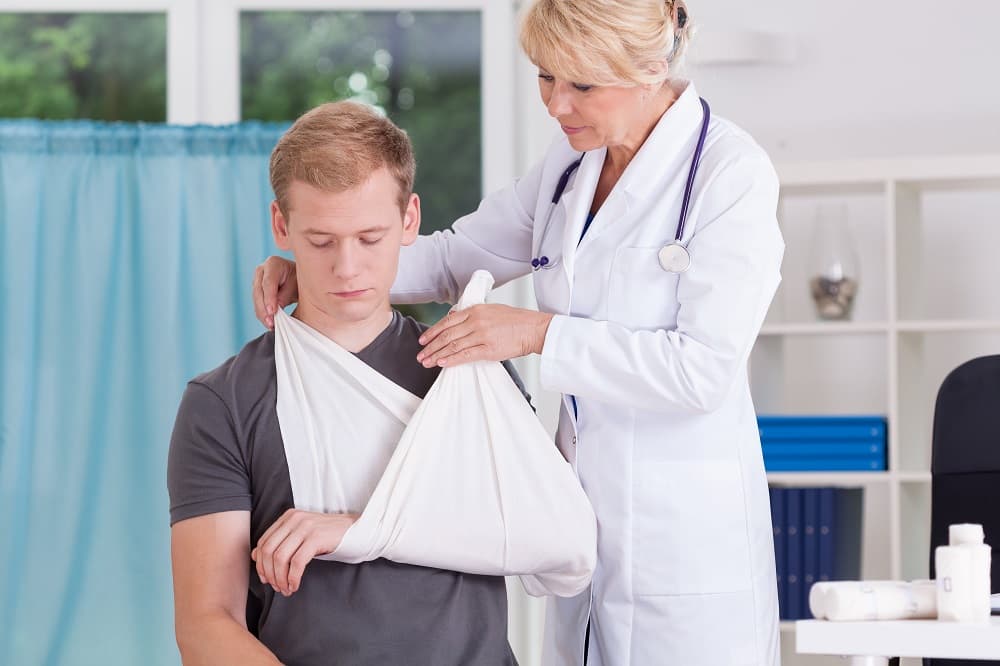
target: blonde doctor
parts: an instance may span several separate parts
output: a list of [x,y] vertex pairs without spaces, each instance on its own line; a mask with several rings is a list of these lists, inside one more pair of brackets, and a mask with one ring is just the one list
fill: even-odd
[[[777,179],[767,156],[746,132],[712,113],[691,82],[674,77],[672,71],[688,41],[687,9],[676,0],[540,0],[526,12],[520,43],[537,68],[541,99],[564,132],[539,164],[511,186],[486,198],[477,211],[456,221],[451,230],[424,237],[404,251],[393,293],[395,302],[455,301],[474,270],[487,269],[502,283],[531,273],[539,311],[489,304],[449,315],[426,332],[418,360],[428,366],[540,354],[542,387],[563,394],[556,443],[574,468],[596,511],[599,529],[598,564],[590,589],[575,598],[551,600],[546,620],[544,665],[772,666],[779,663],[777,592],[766,478],[746,370],[748,356],[777,286],[784,245],[776,221]],[[277,306],[295,299],[294,265],[274,256],[256,270],[254,295],[258,316],[269,325]]]

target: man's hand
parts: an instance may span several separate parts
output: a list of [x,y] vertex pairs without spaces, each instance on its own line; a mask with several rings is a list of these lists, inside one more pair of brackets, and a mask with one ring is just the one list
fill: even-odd
[[453,311],[423,334],[419,341],[425,347],[416,357],[425,367],[457,365],[480,360],[502,361],[542,351],[548,327],[553,315],[499,304],[483,304],[460,311]]
[[251,553],[251,557],[256,564],[256,569],[262,583],[269,584],[278,592],[287,597],[299,589],[304,569],[313,558],[336,550],[348,528],[356,522],[358,514],[327,514],[289,509],[265,532]]

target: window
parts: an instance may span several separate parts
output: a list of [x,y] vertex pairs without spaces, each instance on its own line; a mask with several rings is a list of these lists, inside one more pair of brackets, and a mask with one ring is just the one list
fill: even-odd
[[385,11],[381,12],[242,12],[240,30],[242,119],[290,121],[313,106],[332,100],[353,99],[375,105],[411,135],[418,162],[416,190],[421,196],[424,233],[448,227],[456,218],[475,209],[481,198],[481,176],[480,13],[466,11],[438,12]]
[[0,13],[0,117],[31,117],[51,119],[88,119],[114,121],[165,121],[167,117],[166,52],[166,15],[162,13]]

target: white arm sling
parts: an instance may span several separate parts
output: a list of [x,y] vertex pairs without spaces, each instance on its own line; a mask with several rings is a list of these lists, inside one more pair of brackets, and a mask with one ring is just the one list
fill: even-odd
[[[277,373],[277,411],[296,508],[323,513],[362,512],[335,552],[321,557],[353,564],[383,558],[398,562],[484,575],[518,575],[529,594],[573,596],[588,586],[596,561],[596,522],[592,508],[575,475],[502,365],[496,362],[479,362],[444,368],[422,402],[317,331],[279,310],[275,319],[275,357]],[[487,271],[478,271],[471,279],[456,309],[483,303],[494,281]]]

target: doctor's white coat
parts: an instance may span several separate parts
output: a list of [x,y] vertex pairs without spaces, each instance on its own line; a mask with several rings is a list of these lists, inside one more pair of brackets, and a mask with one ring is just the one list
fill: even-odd
[[530,259],[544,253],[559,265],[533,274],[539,310],[554,313],[541,354],[542,387],[564,394],[556,443],[575,468],[598,518],[598,564],[590,589],[573,599],[549,599],[543,659],[545,666],[582,664],[588,617],[591,622],[588,663],[594,666],[771,666],[779,663],[777,592],[767,484],[747,373],[747,359],[777,286],[784,246],[776,219],[778,180],[766,154],[745,132],[713,114],[694,187],[683,241],[691,254],[691,268],[680,276],[661,270],[656,252],[674,238],[687,176],[703,119],[694,85],[680,81],[680,94],[630,163],[578,246],[606,151],[589,151],[551,215],[544,248],[539,246],[557,179],[578,156],[564,139],[553,144],[542,162],[511,186],[487,197],[476,212],[404,249],[393,302],[455,301],[475,269],[488,269],[500,284],[531,272]]

